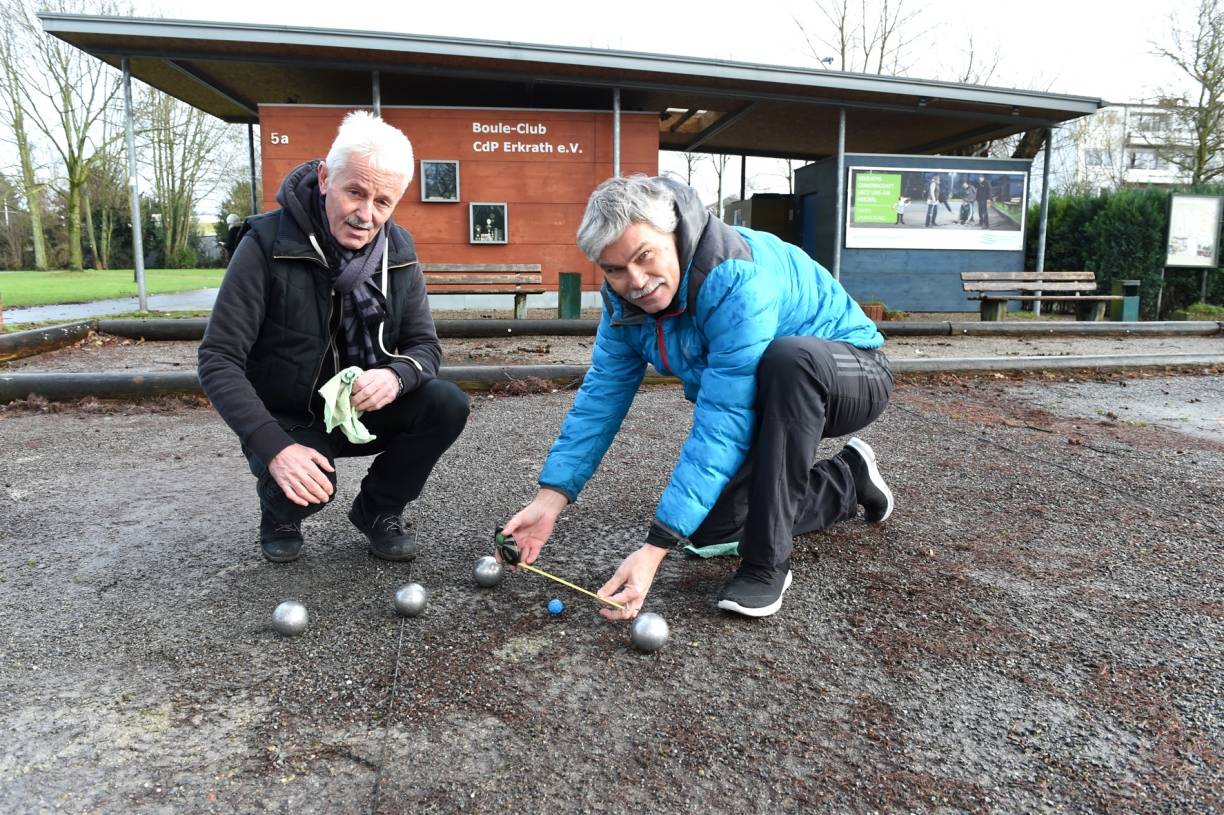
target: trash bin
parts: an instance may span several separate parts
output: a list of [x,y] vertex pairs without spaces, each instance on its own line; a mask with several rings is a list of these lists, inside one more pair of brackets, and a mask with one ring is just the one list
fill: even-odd
[[581,311],[581,274],[569,272],[559,272],[558,307],[557,318],[562,319],[578,319]]
[[1140,280],[1131,280],[1117,280],[1113,282],[1112,294],[1116,296],[1122,296],[1124,300],[1115,300],[1110,303],[1110,319],[1114,321],[1139,321],[1139,304]]

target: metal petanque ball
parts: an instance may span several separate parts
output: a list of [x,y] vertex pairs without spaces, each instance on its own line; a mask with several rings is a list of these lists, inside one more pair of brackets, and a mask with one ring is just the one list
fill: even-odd
[[669,627],[664,618],[658,614],[649,612],[638,615],[631,626],[631,642],[637,649],[648,653],[656,651],[664,646],[669,636]]
[[503,566],[495,557],[487,555],[479,558],[476,562],[474,569],[474,580],[480,587],[492,587],[498,585],[503,578],[504,574]]
[[275,630],[286,636],[294,636],[303,632],[308,624],[308,612],[304,605],[297,601],[290,600],[280,603],[274,610],[272,616],[272,623]]
[[396,610],[401,616],[414,617],[419,615],[424,611],[427,600],[427,593],[423,586],[417,583],[408,583],[396,590],[394,601]]

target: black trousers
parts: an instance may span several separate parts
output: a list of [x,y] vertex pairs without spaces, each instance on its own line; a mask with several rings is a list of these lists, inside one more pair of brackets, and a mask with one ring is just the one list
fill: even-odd
[[745,562],[776,567],[789,561],[793,536],[819,530],[856,516],[857,495],[851,470],[839,454],[816,462],[817,447],[822,438],[846,435],[866,427],[886,409],[894,384],[886,356],[879,350],[867,350],[814,337],[786,337],[775,339],[766,350],[757,368],[757,430],[748,456],[690,540],[699,547],[738,539],[740,556]]
[[[378,438],[366,444],[354,444],[338,429],[327,432],[321,418],[313,425],[288,431],[294,440],[323,454],[334,467],[336,458],[376,455],[361,485],[358,498],[365,517],[372,519],[376,513],[388,511],[400,514],[407,504],[419,496],[434,465],[464,429],[470,409],[470,402],[466,394],[452,383],[435,379],[377,411],[363,413],[361,423]],[[247,451],[248,464],[257,481],[257,489],[262,511],[278,521],[299,521],[322,509],[326,504],[296,505],[286,497],[264,463]],[[336,473],[327,473],[335,489]]]

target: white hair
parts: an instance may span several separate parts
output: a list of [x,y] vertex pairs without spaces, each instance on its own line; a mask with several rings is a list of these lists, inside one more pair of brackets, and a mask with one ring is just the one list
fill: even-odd
[[368,111],[358,110],[349,113],[344,117],[326,158],[327,170],[333,175],[341,171],[353,157],[363,158],[371,168],[399,176],[403,179],[403,189],[407,188],[413,177],[414,159],[411,143],[401,131]]
[[240,218],[236,214],[232,213],[226,216],[226,220],[227,226],[232,227],[236,226],[240,222]]
[[626,177],[613,177],[600,184],[592,193],[577,234],[577,245],[586,256],[595,261],[609,245],[615,241],[634,223],[647,223],[662,234],[675,232],[678,222],[673,189],[659,179],[637,174]]

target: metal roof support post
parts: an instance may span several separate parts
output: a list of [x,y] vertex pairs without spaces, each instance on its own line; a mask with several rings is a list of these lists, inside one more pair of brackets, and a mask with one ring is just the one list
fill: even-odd
[[846,113],[845,108],[839,108],[838,129],[836,156],[836,164],[835,215],[836,223],[832,273],[835,280],[840,280],[841,260],[845,210],[845,147]]
[[621,109],[621,104],[620,87],[613,88],[613,175],[617,177],[621,176],[621,123],[620,119]]
[[381,117],[381,99],[380,76],[378,69],[371,71],[372,83],[372,104],[374,115]]
[[248,139],[249,159],[251,208],[252,214],[259,214],[259,209],[257,191],[257,182],[255,152],[254,124],[248,123]]
[[[1043,176],[1038,229],[1035,266],[1035,271],[1039,273],[1044,271],[1044,262],[1049,202],[1049,186],[1051,155],[1051,146],[1053,129],[1048,126],[1045,130],[1045,143],[1043,149]],[[1036,299],[1033,303],[1033,310],[1035,315],[1041,315],[1041,301]]]
[[121,63],[124,87],[125,123],[128,166],[128,178],[132,224],[133,256],[138,294],[139,310],[143,312],[148,311],[143,252],[143,243],[138,181],[134,143],[134,129],[132,107],[131,78],[129,58],[123,56]]
[[746,166],[747,154],[742,152],[741,157],[741,172],[739,197],[740,201],[745,200],[746,194]]

